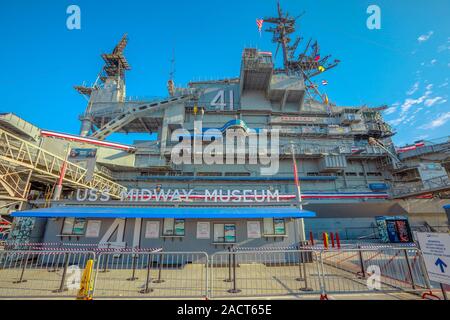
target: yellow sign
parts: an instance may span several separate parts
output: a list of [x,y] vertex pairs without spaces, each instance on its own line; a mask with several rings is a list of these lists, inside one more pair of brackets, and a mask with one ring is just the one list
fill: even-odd
[[77,295],[77,299],[82,300],[91,300],[92,298],[91,293],[93,289],[92,277],[92,273],[93,265],[94,261],[91,259],[87,261],[85,269],[83,273],[82,280],[81,278],[80,288]]

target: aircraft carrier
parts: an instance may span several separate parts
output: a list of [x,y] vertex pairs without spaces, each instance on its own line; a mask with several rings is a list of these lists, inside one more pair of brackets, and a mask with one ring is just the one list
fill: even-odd
[[[69,215],[36,217],[19,214],[37,209],[104,207],[124,208],[137,205],[123,200],[123,193],[130,195],[130,190],[193,190],[190,194],[178,202],[157,202],[152,197],[138,207],[166,207],[187,208],[204,207],[205,190],[252,190],[256,194],[263,191],[278,192],[280,201],[284,207],[296,206],[299,201],[293,163],[293,157],[297,168],[302,208],[315,213],[315,218],[305,219],[305,230],[318,238],[323,231],[340,232],[342,238],[359,239],[377,237],[375,216],[406,216],[414,228],[430,229],[448,226],[448,219],[443,208],[449,202],[450,137],[434,141],[418,141],[403,147],[395,147],[392,140],[396,132],[383,119],[383,111],[389,106],[338,106],[323,90],[326,84],[323,75],[338,66],[340,61],[322,52],[318,41],[295,38],[296,20],[278,8],[278,16],[263,18],[261,23],[273,37],[274,51],[249,48],[243,50],[240,70],[236,70],[236,78],[191,82],[185,87],[177,86],[172,72],[167,82],[167,98],[144,100],[128,98],[126,92],[126,73],[132,69],[125,55],[128,39],[126,34],[109,53],[102,54],[103,66],[93,86],[75,86],[76,90],[89,101],[79,119],[81,123],[79,134],[57,132],[35,126],[11,112],[0,114],[0,202],[5,226],[16,215],[10,237],[19,241],[86,241],[64,231],[64,221]],[[230,129],[250,130],[279,129],[279,171],[273,175],[260,175],[261,164],[175,164],[171,158],[173,147],[183,141],[183,136],[172,137],[181,128],[194,138],[195,124],[199,120],[204,128],[215,129],[224,135]],[[128,134],[135,133],[148,134],[148,140],[140,140],[128,145],[107,140],[112,133]],[[102,203],[98,201],[79,203],[80,190],[102,191],[109,200]],[[253,204],[219,202],[208,208],[212,218],[220,207],[273,206],[267,203]],[[97,241],[114,226],[114,216],[96,216],[103,224]],[[221,137],[207,135],[200,131],[202,147]],[[173,246],[184,245],[186,249],[198,244],[186,238],[179,244],[171,242]],[[278,54],[282,55],[282,64],[278,66],[275,61]],[[186,222],[186,234],[195,233]],[[124,221],[144,218],[128,216]],[[81,157],[76,152],[93,152]],[[220,221],[229,221],[230,217],[222,217]],[[244,224],[245,218],[235,217]],[[236,232],[241,232],[239,221]],[[127,50],[133,50],[131,42]]]

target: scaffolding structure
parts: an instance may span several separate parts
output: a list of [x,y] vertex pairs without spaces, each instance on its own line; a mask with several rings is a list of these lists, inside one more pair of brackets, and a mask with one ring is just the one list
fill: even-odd
[[76,188],[101,190],[106,192],[111,198],[120,199],[122,192],[126,191],[125,187],[111,180],[104,177],[98,173],[94,173],[92,179],[88,179],[88,170],[74,163],[70,162],[65,158],[57,155],[33,143],[23,139],[17,135],[9,132],[0,128],[0,200],[4,206],[8,206],[18,203],[20,208],[23,203],[27,201],[27,198],[30,187],[30,181],[39,182],[50,185],[55,183],[60,177],[63,171],[62,180],[65,188],[78,189]]

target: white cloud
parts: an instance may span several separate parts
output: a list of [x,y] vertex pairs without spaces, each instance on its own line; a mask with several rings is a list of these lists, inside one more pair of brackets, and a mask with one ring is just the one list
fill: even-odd
[[429,33],[419,36],[419,38],[417,40],[420,42],[424,42],[428,40],[433,34],[434,32],[432,31],[427,32]]
[[444,98],[438,96],[438,97],[433,98],[429,99],[426,99],[424,103],[425,106],[430,107],[436,104],[441,104],[447,102],[447,100],[443,99]]
[[443,125],[450,120],[450,112],[446,112],[448,113],[441,114],[439,117],[427,124],[422,126],[421,129],[434,129],[439,127]]
[[446,43],[439,46],[437,50],[438,53],[448,50],[450,50],[450,37],[448,38]]
[[431,65],[432,65],[436,64],[437,60],[435,59],[433,59],[430,61]]
[[430,137],[429,136],[428,134],[424,134],[422,135],[417,136],[412,140],[417,141],[419,141],[424,140]]
[[438,86],[438,88],[442,88],[448,86],[449,82],[447,81]]
[[411,95],[415,93],[419,88],[419,82],[416,82],[406,93],[407,95]]
[[384,111],[385,116],[386,115],[389,115],[395,113],[397,111],[397,107],[393,106],[390,107]]
[[389,124],[393,126],[396,126],[403,122],[407,117],[406,116],[402,116],[398,118],[393,120],[388,121]]
[[407,98],[403,104],[401,106],[401,115],[403,115],[407,113],[412,106],[420,104],[424,102],[428,96],[429,95],[425,94],[417,99],[411,99]]
[[430,91],[433,87],[433,84],[430,84],[426,86],[426,90]]

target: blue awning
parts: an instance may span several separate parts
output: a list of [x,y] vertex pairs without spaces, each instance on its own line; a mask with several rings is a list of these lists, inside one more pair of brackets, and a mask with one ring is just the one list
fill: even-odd
[[444,205],[444,209],[450,209],[450,204],[446,205]]
[[59,206],[55,207],[24,211],[19,211],[12,213],[12,217],[38,217],[47,218],[66,217],[89,218],[179,218],[202,219],[239,218],[251,219],[254,218],[308,218],[317,216],[314,212],[305,210],[300,210],[294,207],[99,207],[65,206]]

